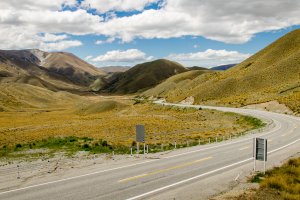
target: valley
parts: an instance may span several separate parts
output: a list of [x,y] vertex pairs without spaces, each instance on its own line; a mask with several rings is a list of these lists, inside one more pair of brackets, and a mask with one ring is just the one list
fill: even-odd
[[[0,195],[12,199],[23,199],[23,191],[27,199],[31,199],[31,195],[40,199],[50,199],[46,194],[52,193],[51,198],[66,197],[72,192],[75,199],[93,198],[110,199],[138,199],[142,198],[167,199],[174,196],[184,199],[201,195],[207,199],[235,184],[240,176],[244,181],[252,170],[252,144],[254,136],[268,138],[270,161],[268,168],[280,164],[288,157],[294,155],[299,145],[300,87],[300,29],[295,29],[238,64],[227,64],[206,68],[201,65],[186,66],[176,61],[161,58],[149,57],[135,49],[128,51],[117,50],[108,52],[106,56],[87,56],[84,60],[71,53],[59,51],[55,52],[36,49],[10,50],[0,50],[0,176]],[[129,52],[139,54],[137,60],[143,62],[129,66],[110,65],[101,69],[86,61],[104,60],[118,52],[120,57]],[[135,125],[144,124],[146,133],[144,144],[137,144]],[[210,60],[215,52],[227,53],[223,50],[215,51],[209,48],[206,52]],[[197,188],[205,188],[207,180],[211,189],[201,191]],[[127,64],[127,59],[116,58]],[[84,182],[84,186],[78,184],[77,180]],[[201,52],[201,58],[206,56]],[[234,51],[229,54],[238,54]],[[185,188],[191,185],[191,189]],[[91,186],[93,190],[88,192]]]

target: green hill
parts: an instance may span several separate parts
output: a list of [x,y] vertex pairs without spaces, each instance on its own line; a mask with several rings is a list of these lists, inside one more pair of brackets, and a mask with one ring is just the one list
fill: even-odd
[[[295,112],[300,114],[300,29],[289,33],[238,65],[223,72],[206,73],[197,77],[185,84],[167,91],[162,95],[169,101],[178,102],[190,96],[194,96],[196,104],[225,105],[240,106],[265,102],[275,100],[285,104]],[[161,95],[159,91],[151,95],[157,96]]]
[[107,86],[103,88],[103,91],[122,94],[139,92],[150,88],[160,83],[164,80],[174,75],[187,71],[181,64],[171,61],[163,59],[159,59],[151,62],[142,63],[135,66],[131,68],[126,72],[117,74],[111,82]]

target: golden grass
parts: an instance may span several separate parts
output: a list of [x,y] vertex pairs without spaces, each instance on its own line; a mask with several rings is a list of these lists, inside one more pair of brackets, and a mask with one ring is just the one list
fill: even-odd
[[252,182],[260,182],[260,188],[250,194],[234,198],[232,199],[243,199],[260,200],[264,199],[277,200],[300,200],[300,158],[291,159],[281,167],[276,167],[273,169],[267,171],[265,176],[260,173],[253,177]]
[[[135,124],[144,124],[146,129],[147,135],[146,139],[149,144],[162,143],[168,144],[175,141],[184,143],[188,140],[226,135],[224,136],[233,135],[251,129],[255,126],[252,122],[245,117],[236,114],[207,110],[184,109],[174,108],[148,104],[140,104],[136,105],[128,104],[130,105],[118,107],[112,106],[112,109],[96,110],[97,112],[78,114],[78,110],[74,109],[39,111],[34,110],[25,112],[0,112],[0,147],[5,145],[12,146],[19,143],[26,143],[57,136],[68,136],[87,137],[105,140],[114,145],[120,144],[130,146],[135,139]],[[108,104],[108,107],[116,104],[106,100],[103,104]]]
[[300,158],[296,159],[292,159],[290,160],[285,164],[281,167],[273,169],[273,170],[267,172],[265,179],[261,182],[260,186],[262,189],[267,188],[273,189],[279,191],[282,198],[283,199],[295,200],[299,200],[300,198]]

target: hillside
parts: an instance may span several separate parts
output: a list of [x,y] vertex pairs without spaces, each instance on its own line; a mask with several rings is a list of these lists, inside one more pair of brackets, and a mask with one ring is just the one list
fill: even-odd
[[46,56],[42,58],[40,65],[48,69],[49,71],[63,75],[65,77],[75,84],[77,84],[85,86],[89,86],[96,79],[95,77],[105,74],[105,72],[104,72],[70,53],[62,52],[53,52],[55,53],[50,53],[46,54]]
[[145,90],[154,86],[158,84],[164,80],[174,75],[187,71],[183,66],[178,63],[163,59],[159,59],[151,62],[148,62],[136,65],[127,71],[126,72],[117,74],[110,82],[107,86],[103,88],[103,91],[108,92],[124,94],[127,93],[134,93],[140,91]]
[[226,70],[231,68],[237,65],[238,64],[230,64],[226,65],[222,65],[210,68],[212,70]]
[[164,81],[160,84],[155,87],[148,90],[143,93],[143,95],[150,96],[158,96],[160,97],[168,94],[170,92],[168,91],[176,90],[176,88],[181,88],[182,90],[189,89],[184,87],[188,86],[195,78],[196,78],[206,73],[213,73],[213,71],[209,70],[198,70],[200,69],[196,70],[189,71],[179,74],[173,76]]
[[[242,106],[250,104],[254,104],[276,100],[286,105],[296,113],[300,114],[300,29],[289,33],[238,65],[223,72],[218,72],[201,75],[191,81],[183,86],[175,88],[164,93],[164,97],[169,101],[178,102],[192,95],[195,99],[195,103],[200,104]],[[154,96],[160,96],[159,91]]]
[[188,67],[189,70],[208,70],[208,68],[196,66],[192,66],[194,67]]
[[0,112],[7,111],[16,111],[21,112],[19,111],[36,110],[47,110],[49,109],[54,110],[58,110],[62,108],[65,109],[70,106],[75,107],[77,103],[81,105],[85,104],[84,100],[79,96],[71,94],[67,92],[55,92],[39,87],[33,86],[28,84],[16,83],[2,83],[0,86]]
[[55,91],[62,90],[86,90],[91,83],[92,83],[100,76],[104,73],[91,65],[71,54],[62,52],[58,53],[50,53],[37,50],[0,50],[0,83],[14,83],[16,82],[29,84],[45,88]]
[[102,67],[99,69],[107,73],[111,73],[124,72],[130,69],[132,67],[126,66],[110,66],[106,67]]

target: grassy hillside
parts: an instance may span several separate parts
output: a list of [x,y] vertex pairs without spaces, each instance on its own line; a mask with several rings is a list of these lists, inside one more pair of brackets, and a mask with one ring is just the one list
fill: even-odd
[[[206,74],[199,76],[186,84],[175,88],[167,92],[163,95],[169,101],[178,102],[190,96],[195,96],[195,103],[201,103],[215,105],[224,105],[241,106],[251,104],[266,102],[272,100],[277,100],[281,103],[285,104],[289,107],[296,113],[300,114],[300,28],[286,35],[251,57],[238,65],[223,72]],[[159,91],[154,95],[159,96]]]
[[123,73],[118,74],[113,81],[109,85],[108,83],[107,87],[103,89],[108,92],[119,93],[134,93],[140,91],[145,90],[154,86],[158,84],[164,80],[174,75],[187,71],[183,66],[178,63],[163,59],[158,60],[137,65],[127,71]]
[[188,89],[190,88],[186,88],[193,80],[203,74],[208,73],[213,73],[213,71],[209,70],[192,70],[194,71],[190,71],[186,72],[176,75],[173,76],[164,81],[160,84],[151,89],[148,90],[143,93],[143,95],[150,96],[157,96],[161,97],[169,94],[170,91],[177,91],[177,88],[180,88],[182,90]]
[[82,98],[76,95],[71,94],[66,92],[54,92],[46,89],[31,85],[27,84],[13,83],[7,84],[0,84],[0,111],[16,111],[18,112],[31,110],[49,110],[64,109],[75,106],[80,103],[83,104],[84,102]]

